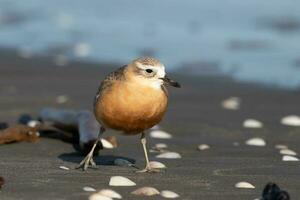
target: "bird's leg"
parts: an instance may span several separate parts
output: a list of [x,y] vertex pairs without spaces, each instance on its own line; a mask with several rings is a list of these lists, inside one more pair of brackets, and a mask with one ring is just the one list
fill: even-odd
[[137,171],[138,173],[145,172],[159,172],[159,170],[157,169],[155,169],[150,166],[148,156],[146,144],[146,137],[144,132],[142,132],[141,137],[141,141],[143,148],[144,154],[145,156],[146,166],[143,170]]
[[94,143],[92,148],[85,158],[82,160],[77,168],[82,168],[85,172],[89,166],[90,164],[92,167],[96,167],[96,164],[93,159],[93,155],[96,145],[97,147],[98,142],[102,141],[101,140],[101,137],[103,133],[105,130],[105,128],[103,127],[101,127],[96,141]]

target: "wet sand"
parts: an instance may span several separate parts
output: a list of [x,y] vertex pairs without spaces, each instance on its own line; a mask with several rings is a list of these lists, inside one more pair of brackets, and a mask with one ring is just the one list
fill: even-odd
[[[0,176],[5,177],[5,184],[0,191],[0,199],[88,199],[89,193],[82,190],[83,186],[90,186],[97,189],[112,188],[121,194],[124,199],[164,199],[160,197],[137,197],[129,193],[139,187],[146,186],[152,186],[160,190],[172,190],[181,195],[179,199],[190,200],[202,199],[217,200],[251,200],[260,196],[264,186],[268,182],[273,181],[290,193],[292,199],[296,199],[300,194],[300,162],[283,162],[278,150],[274,148],[274,144],[284,144],[299,153],[300,128],[287,127],[280,124],[280,119],[284,116],[292,114],[300,114],[300,93],[295,91],[287,91],[239,83],[223,77],[196,77],[170,74],[183,85],[182,89],[171,89],[170,94],[171,99],[168,112],[164,120],[161,124],[162,129],[172,134],[173,138],[169,140],[162,140],[149,138],[149,147],[160,141],[169,145],[169,150],[182,154],[182,159],[173,160],[157,159],[154,153],[150,153],[150,159],[160,161],[167,165],[168,169],[164,173],[154,174],[136,174],[132,168],[114,166],[110,163],[117,157],[133,158],[138,166],[143,167],[144,162],[142,149],[138,137],[128,137],[119,135],[115,132],[109,131],[106,135],[112,134],[117,135],[120,145],[117,149],[101,151],[99,156],[95,159],[100,168],[84,172],[74,169],[83,157],[78,154],[71,144],[48,138],[42,138],[38,143],[20,143],[0,146]],[[91,109],[93,98],[99,83],[107,72],[120,66],[116,64],[72,63],[68,66],[62,67],[56,66],[49,57],[40,58],[24,59],[17,56],[14,51],[0,51],[0,120],[14,124],[20,114],[25,113],[36,115],[41,108],[51,106],[62,108]],[[116,175],[126,176],[137,183],[137,187],[108,187],[109,178]],[[241,109],[236,111],[224,110],[220,105],[221,100],[231,96],[236,96],[242,99]],[[253,118],[264,122],[264,129],[243,129],[242,122],[248,118]],[[268,144],[264,147],[245,146],[244,141],[253,137],[260,137],[265,139]],[[251,183],[257,188],[253,189],[238,189],[233,186],[240,181],[246,181]],[[66,104],[57,104],[55,100],[58,95],[66,95],[71,99]],[[197,145],[202,143],[209,144],[212,148],[201,152],[197,150]],[[69,171],[58,169],[61,165],[71,167]],[[238,142],[240,146],[234,146],[233,142]]]

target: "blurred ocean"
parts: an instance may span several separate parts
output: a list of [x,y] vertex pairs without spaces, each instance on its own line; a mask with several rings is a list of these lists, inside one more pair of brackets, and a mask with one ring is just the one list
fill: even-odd
[[126,63],[133,58],[144,55],[152,55],[160,58],[169,70],[176,69],[195,74],[226,74],[239,80],[255,82],[289,88],[300,88],[300,0],[270,0],[266,1],[256,0],[184,0],[111,0],[107,1],[95,0],[53,0],[49,1],[33,0],[0,0],[0,47],[17,48],[22,54],[35,54],[59,56],[61,62],[66,59],[83,59],[119,63]]

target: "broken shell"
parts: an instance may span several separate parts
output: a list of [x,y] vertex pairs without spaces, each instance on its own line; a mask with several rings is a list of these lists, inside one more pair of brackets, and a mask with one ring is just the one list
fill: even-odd
[[281,149],[280,152],[280,154],[287,155],[289,155],[294,156],[298,154],[294,151],[289,149]]
[[119,176],[114,176],[110,178],[109,185],[112,186],[134,186],[137,184],[135,183],[129,179],[125,177]]
[[275,145],[275,148],[278,149],[287,149],[289,147],[285,145],[277,144],[279,145]]
[[155,144],[155,146],[156,149],[161,149],[168,148],[167,144],[162,143],[159,143]]
[[129,161],[124,159],[118,158],[114,160],[114,164],[118,166],[134,166],[132,165],[134,164]]
[[296,157],[287,155],[284,155],[282,158],[283,161],[298,161],[300,160]]
[[70,170],[70,168],[64,166],[60,166],[59,168],[65,170]]
[[107,189],[102,189],[104,190],[100,190],[98,193],[98,194],[108,197],[118,199],[122,199],[122,196],[118,193],[113,190]]
[[83,190],[87,192],[94,192],[97,190],[91,187],[87,186],[82,188],[84,189]]
[[262,122],[259,121],[254,119],[248,119],[244,121],[243,126],[246,128],[262,128],[263,126]]
[[254,186],[250,183],[246,182],[239,182],[235,184],[235,187],[238,188],[250,189],[254,189],[256,187]]
[[205,150],[210,148],[210,146],[206,144],[201,144],[198,146],[198,150]]
[[107,140],[103,138],[101,138],[101,142],[104,148],[109,149],[113,149],[114,147],[112,143],[111,143]]
[[152,130],[150,133],[150,137],[154,138],[163,139],[168,139],[172,138],[172,135],[164,131],[160,130]]
[[110,136],[103,138],[108,141],[108,142],[112,144],[113,148],[116,148],[118,146],[118,142],[116,137],[114,136]]
[[261,138],[252,138],[250,139],[245,142],[247,145],[256,146],[265,146],[266,144],[266,142]]
[[143,187],[141,188],[140,188],[132,192],[131,193],[135,195],[144,196],[152,196],[160,194],[160,193],[156,188],[150,187]]
[[181,155],[179,153],[173,152],[165,152],[167,153],[163,153],[156,156],[158,158],[175,159],[177,159],[181,158]]
[[281,123],[284,125],[291,126],[300,126],[300,117],[295,115],[291,115],[289,116],[284,117],[281,119]]
[[166,168],[166,167],[163,163],[156,161],[150,161],[149,163],[150,167],[154,168],[155,169],[159,169]]
[[177,198],[180,196],[178,194],[172,191],[167,190],[163,190],[162,192],[161,190],[161,196],[165,198]]
[[238,110],[240,107],[240,102],[241,102],[240,98],[236,97],[231,97],[227,99],[225,99],[225,100],[221,102],[222,107],[225,109],[234,110]]
[[114,200],[111,198],[106,196],[96,193],[94,194],[93,194],[89,196],[89,200]]

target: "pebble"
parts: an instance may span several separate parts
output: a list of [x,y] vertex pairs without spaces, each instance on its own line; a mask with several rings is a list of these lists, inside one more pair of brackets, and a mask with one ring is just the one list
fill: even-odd
[[300,160],[296,157],[287,155],[285,155],[282,157],[282,161],[298,161]]
[[180,196],[178,194],[172,191],[166,190],[162,190],[164,191],[160,191],[162,192],[160,193],[162,197],[166,198],[170,198],[170,199],[174,198],[178,198]]
[[206,144],[202,144],[198,145],[198,150],[202,150],[200,151],[205,150],[206,150],[210,148],[210,146]]
[[287,155],[295,156],[298,154],[294,151],[289,149],[281,149],[280,152],[280,154]]
[[66,95],[60,95],[56,97],[56,103],[61,104],[62,104],[66,103],[69,99],[70,98]]
[[257,120],[253,119],[248,119],[244,121],[243,126],[246,128],[261,128],[263,127],[263,123]]
[[237,188],[249,189],[253,189],[256,187],[254,186],[250,183],[246,182],[239,182],[235,184],[236,189]]
[[84,189],[83,190],[87,192],[94,192],[97,190],[91,187],[87,186],[82,188]]
[[134,166],[132,165],[134,164],[129,161],[124,159],[118,158],[114,160],[114,164],[118,166]]
[[156,188],[150,187],[144,187],[140,188],[132,192],[132,194],[140,196],[152,196],[160,194],[160,193]]
[[295,115],[291,115],[289,116],[284,117],[281,119],[281,123],[284,125],[291,126],[300,126],[300,116]]
[[65,170],[70,170],[70,168],[64,166],[60,166],[59,168]]
[[103,189],[99,191],[98,194],[111,198],[116,199],[122,199],[122,196],[120,194],[113,190],[109,189]]
[[236,97],[231,97],[227,99],[224,100],[224,102],[223,100],[221,104],[224,109],[234,110],[238,110],[240,108],[240,104],[241,102],[240,98]]
[[109,149],[113,149],[114,147],[112,143],[111,143],[107,140],[103,138],[101,138],[101,142],[104,148]]
[[166,165],[160,162],[156,161],[150,161],[149,164],[152,168],[157,169],[167,168],[166,167]]
[[274,148],[279,149],[288,149],[288,146],[279,144],[278,144],[274,146],[276,147]]
[[96,194],[93,194],[89,196],[89,200],[114,200],[112,198],[102,195],[98,193],[94,193]]
[[175,159],[177,159],[181,158],[181,155],[179,153],[173,152],[165,152],[167,153],[163,153],[156,156],[158,158]]
[[119,176],[114,176],[110,178],[109,185],[112,186],[134,186],[137,184],[135,183],[129,179],[125,177]]
[[172,138],[172,135],[164,131],[160,130],[152,130],[150,133],[150,137],[160,139],[168,139]]
[[261,138],[252,138],[250,139],[245,142],[247,145],[256,146],[266,146],[266,142]]

